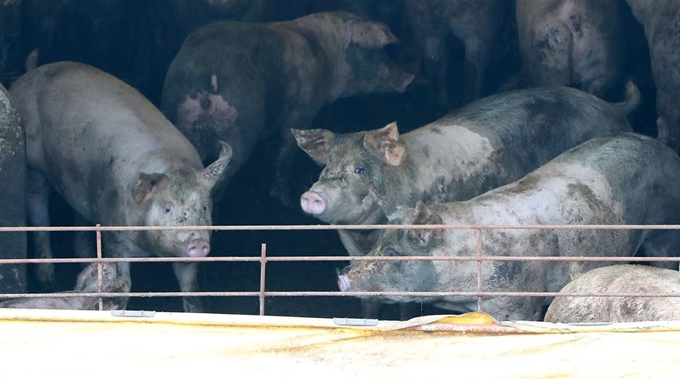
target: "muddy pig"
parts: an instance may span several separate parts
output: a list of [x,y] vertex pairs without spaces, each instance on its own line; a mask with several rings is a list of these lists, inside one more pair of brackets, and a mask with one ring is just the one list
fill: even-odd
[[[621,224],[644,225],[677,224],[680,220],[680,188],[668,178],[680,177],[680,157],[656,139],[632,133],[616,133],[588,141],[566,152],[516,182],[495,189],[469,200],[428,206],[419,200],[415,208],[399,210],[391,220],[391,224],[415,225],[423,229],[399,230],[385,230],[368,256],[428,257],[476,257],[478,243],[475,229],[430,229],[426,225],[617,225]],[[555,257],[578,256],[631,257],[643,246],[648,257],[674,257],[680,250],[680,230],[497,229],[481,231],[481,254],[486,257],[519,257],[532,256]],[[365,291],[468,292],[477,290],[478,261],[420,261],[357,261],[348,267],[345,274],[338,276],[341,291]],[[612,263],[591,261],[577,263],[537,261],[482,261],[482,290],[489,292],[557,292],[573,277],[597,267]],[[424,297],[387,295],[387,299],[398,302],[424,301],[448,310],[463,312],[482,310],[499,320],[541,320],[542,307],[549,299],[542,297],[491,296],[482,298],[479,310],[476,296],[434,296]],[[677,267],[677,262],[659,262],[658,266]]]
[[615,0],[516,0],[516,15],[524,77],[530,86],[557,85],[566,85],[573,86],[607,100],[616,100],[624,92],[626,51],[619,2]]
[[189,139],[196,147],[205,162],[214,159],[219,151],[218,138],[227,141],[233,148],[233,159],[219,186],[223,188],[227,181],[247,160],[255,145],[263,136],[278,132],[283,140],[275,165],[275,178],[271,193],[285,203],[289,202],[289,179],[295,143],[289,131],[291,127],[307,129],[322,106],[339,98],[360,93],[377,92],[404,91],[414,76],[397,68],[382,49],[398,40],[384,24],[363,20],[349,13],[337,12],[325,12],[310,15],[291,21],[259,24],[232,22],[217,22],[205,26],[189,36],[171,65],[166,77],[161,104],[162,111]]
[[[635,86],[630,83],[626,102],[611,104],[579,90],[565,87],[535,88],[507,92],[481,99],[443,118],[401,136],[394,122],[381,129],[347,134],[338,134],[322,129],[303,130],[291,129],[298,144],[315,162],[325,166],[317,182],[301,196],[301,208],[307,213],[325,222],[333,224],[378,224],[386,222],[386,214],[401,206],[413,207],[419,198],[427,203],[466,200],[499,186],[515,181],[565,151],[591,138],[615,132],[632,131],[625,115],[639,103],[639,94]],[[378,232],[355,232],[340,229],[340,236],[350,255],[365,255],[372,247]],[[390,204],[381,210],[371,191]]]
[[[558,323],[636,322],[641,321],[665,321],[680,320],[680,297],[605,297],[593,296],[573,297],[559,296],[554,299],[546,313],[544,321]],[[578,277],[566,285],[560,292],[565,293],[614,293],[643,294],[676,293],[680,292],[680,273],[675,269],[671,270],[654,267],[629,264],[631,265],[615,265],[594,269]]]
[[[148,100],[131,87],[110,75],[91,66],[72,62],[59,62],[38,67],[19,78],[10,89],[25,129],[28,171],[28,217],[34,226],[49,226],[48,206],[50,182],[80,217],[92,223],[111,226],[211,226],[212,201],[209,193],[227,165],[232,152],[225,143],[219,158],[205,169],[194,147]],[[119,231],[102,233],[105,256],[124,257],[147,255],[178,257],[205,257],[210,251],[210,233],[206,231],[151,230],[147,231]],[[173,266],[182,291],[197,291],[197,263],[176,262]],[[33,239],[37,255],[42,258],[52,258],[48,232],[34,232]],[[54,279],[53,265],[41,265],[38,271],[39,279],[47,283]],[[200,300],[184,297],[184,310],[200,311]],[[119,269],[122,275],[129,280],[129,264],[123,263]]]
[[680,2],[672,0],[658,0],[653,2],[642,0],[626,0],[630,7],[635,18],[643,25],[645,34],[649,47],[652,74],[657,90],[656,106],[658,115],[657,124],[659,131],[659,138],[680,154]]
[[[130,293],[130,285],[129,280],[117,274],[117,264],[105,263],[101,264],[102,268],[102,282],[100,288],[98,280],[98,263],[93,263],[89,265],[79,274],[74,290],[66,293],[92,293],[97,292],[126,293]],[[99,297],[63,297],[61,298],[21,298],[8,300],[0,302],[0,308],[18,308],[51,309],[94,310],[99,310]],[[102,310],[108,310],[125,309],[129,297],[104,297]]]
[[[301,196],[301,207],[305,212],[331,224],[379,224],[387,222],[386,215],[399,206],[413,207],[419,198],[427,203],[466,200],[494,188],[516,180],[563,152],[593,137],[619,131],[631,131],[625,115],[640,102],[637,90],[631,83],[626,103],[610,104],[584,92],[566,87],[538,88],[508,92],[481,99],[450,115],[413,131],[400,136],[394,123],[381,129],[344,135],[318,129],[306,131],[293,129],[298,145],[318,163],[325,166],[317,182]],[[350,255],[364,255],[370,251],[380,231],[339,230],[340,239]],[[372,192],[382,199],[384,208],[380,208]],[[375,310],[366,309],[364,315],[373,318]],[[364,307],[372,307],[365,302]]]

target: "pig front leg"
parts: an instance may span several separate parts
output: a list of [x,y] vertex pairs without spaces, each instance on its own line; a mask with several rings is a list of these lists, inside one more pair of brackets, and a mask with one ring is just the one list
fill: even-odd
[[[43,227],[50,226],[49,205],[50,186],[46,178],[40,171],[29,168],[27,174],[27,200],[28,216],[30,224],[34,226]],[[36,258],[52,258],[53,256],[51,249],[49,232],[43,231],[32,233],[33,244]],[[42,263],[37,265],[36,274],[41,284],[53,284],[55,280],[54,264],[50,263]]]
[[[77,257],[82,258],[89,258],[97,256],[95,247],[96,243],[96,235],[90,231],[77,231],[74,236],[74,249]],[[73,216],[75,220],[74,224],[78,226],[87,226],[92,225],[84,218],[77,213]]]
[[[192,262],[186,263],[184,262],[173,262],[173,268],[175,275],[178,280],[180,288],[182,292],[195,292],[199,290],[197,281],[198,267],[198,262]],[[200,297],[183,297],[183,308],[185,312],[189,312],[196,313],[203,312],[204,308]]]
[[313,119],[321,106],[310,106],[310,113],[289,119],[282,127],[280,131],[281,144],[276,158],[274,164],[274,178],[272,186],[270,190],[270,196],[280,201],[282,205],[289,206],[292,204],[291,197],[291,179],[292,167],[297,147],[297,142],[290,128],[309,129]]

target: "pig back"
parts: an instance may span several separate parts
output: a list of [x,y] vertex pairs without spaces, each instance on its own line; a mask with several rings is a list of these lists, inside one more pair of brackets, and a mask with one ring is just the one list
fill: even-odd
[[[545,317],[545,322],[569,323],[663,321],[680,320],[680,298],[674,297],[622,297],[581,296],[573,297],[559,296],[553,301],[547,311]],[[637,293],[641,295],[645,294],[676,293],[680,291],[680,273],[676,270],[671,270],[639,265],[615,265],[596,269],[588,272],[577,278],[565,286],[560,292],[565,294],[570,293]]]

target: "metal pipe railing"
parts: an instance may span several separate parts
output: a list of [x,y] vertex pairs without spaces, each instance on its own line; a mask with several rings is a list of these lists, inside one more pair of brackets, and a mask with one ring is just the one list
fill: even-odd
[[[492,296],[505,296],[509,297],[526,296],[555,297],[559,296],[572,297],[680,297],[680,293],[656,293],[652,294],[630,293],[595,293],[523,292],[489,292],[483,290],[482,263],[490,261],[558,261],[581,262],[593,261],[610,262],[680,262],[680,257],[565,257],[543,256],[483,256],[482,230],[495,230],[547,229],[556,230],[675,230],[680,229],[680,225],[416,225],[258,225],[161,227],[139,226],[98,226],[38,227],[0,227],[0,232],[23,232],[46,231],[53,232],[76,231],[94,231],[96,235],[96,258],[54,258],[0,259],[0,264],[74,263],[157,262],[260,262],[260,280],[259,291],[163,292],[131,292],[124,295],[131,297],[171,297],[194,296],[214,297],[231,296],[257,296],[259,300],[259,315],[265,315],[265,299],[269,297],[318,296],[333,297],[360,296],[371,297],[390,296],[436,297],[451,296],[474,296],[478,298],[478,308],[482,311],[482,298]],[[149,257],[103,258],[102,233],[110,231],[176,230],[249,231],[356,230],[400,229],[453,229],[474,230],[476,237],[476,256],[432,257],[428,256],[408,257],[334,256],[308,256],[302,257],[286,256],[268,257],[266,244],[262,243],[259,257],[204,257],[200,258],[180,257]],[[403,261],[407,260],[438,261],[477,261],[477,291],[420,292],[355,292],[349,293],[325,291],[265,291],[266,264],[272,262],[321,261]],[[99,297],[99,309],[103,307],[102,297],[120,297],[121,293],[89,293],[61,292],[59,293],[22,293],[0,294],[0,300],[11,298],[90,297]],[[98,270],[98,285],[102,286],[102,266]]]

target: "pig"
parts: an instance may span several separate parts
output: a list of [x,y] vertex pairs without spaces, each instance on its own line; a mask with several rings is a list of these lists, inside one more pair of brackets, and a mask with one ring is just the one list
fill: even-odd
[[548,307],[544,321],[556,323],[583,323],[661,321],[669,321],[680,320],[680,297],[644,297],[643,294],[680,293],[680,271],[640,265],[630,264],[628,265],[614,265],[594,269],[580,276],[567,284],[559,293],[598,293],[613,294],[617,293],[640,294],[640,297],[624,296],[616,297],[583,296],[575,297],[557,296]]
[[573,86],[607,100],[614,100],[620,97],[624,90],[626,69],[626,47],[621,16],[621,11],[618,0],[516,0],[516,16],[524,80],[531,86],[556,85],[566,85]]
[[[229,162],[232,149],[225,143],[218,159],[205,169],[195,148],[162,114],[159,110],[136,90],[112,76],[94,67],[74,62],[59,62],[41,66],[20,77],[10,89],[26,133],[27,187],[27,204],[29,221],[35,226],[47,226],[50,222],[48,207],[50,183],[79,216],[92,223],[111,226],[210,226],[212,206],[211,190]],[[129,257],[143,255],[178,257],[204,257],[210,252],[210,232],[206,230],[148,230],[144,231],[110,231],[102,234],[104,255],[114,257]],[[197,291],[197,262],[174,262],[173,267],[182,291]],[[52,258],[48,232],[36,232],[32,235],[37,255],[42,258]],[[53,265],[40,265],[37,271],[41,282],[54,281]],[[185,311],[201,311],[200,300],[184,297],[183,302]],[[120,274],[129,281],[129,263],[121,263]]]
[[657,124],[660,138],[680,154],[680,3],[672,0],[659,0],[652,2],[641,0],[626,0],[630,6],[634,17],[643,25],[645,34],[649,47],[652,74],[656,87],[656,96]]
[[[102,281],[100,287],[99,283],[98,270],[98,263],[93,263],[89,265],[79,274],[74,290],[66,293],[91,293],[95,292],[126,293],[130,293],[130,282],[118,274],[117,269],[117,265],[112,263],[101,263]],[[18,308],[51,309],[94,310],[99,310],[99,297],[65,297],[59,298],[51,297],[49,298],[22,298],[12,299],[0,302],[0,308]],[[112,310],[125,309],[129,297],[107,297],[102,299],[103,303],[102,310]]]
[[[591,138],[615,132],[633,131],[625,117],[640,101],[638,89],[631,83],[628,87],[626,102],[612,104],[581,91],[561,86],[510,91],[481,99],[436,121],[400,136],[395,122],[375,130],[340,135],[324,129],[301,130],[291,129],[299,147],[320,165],[325,166],[318,179],[300,198],[301,208],[306,213],[330,224],[381,224],[387,221],[387,214],[399,206],[414,206],[418,198],[427,203],[466,200],[499,186],[515,181],[565,151]],[[369,252],[380,231],[361,231],[339,230],[340,238],[350,255],[359,256]],[[372,192],[382,199],[389,199],[391,205],[380,208]]]
[[404,0],[404,12],[414,43],[420,48],[423,64],[423,72],[428,84],[428,103],[436,110],[448,110],[450,103],[447,92],[447,67],[446,36],[450,32],[464,44],[465,52],[464,74],[465,80],[465,104],[488,94],[485,81],[488,66],[501,30],[509,14],[511,2],[504,0]]
[[193,33],[187,38],[171,65],[166,76],[160,109],[195,146],[204,161],[213,160],[219,151],[218,139],[223,139],[233,147],[233,158],[218,187],[222,189],[247,160],[257,142],[262,138],[278,131],[283,141],[275,163],[275,177],[271,194],[286,204],[290,202],[290,177],[295,141],[289,131],[289,127],[307,129],[322,106],[339,98],[369,92],[403,92],[414,76],[399,69],[385,54],[383,47],[398,41],[384,24],[367,21],[346,12],[321,12],[290,21],[258,24],[233,22],[217,22],[207,25]]
[[[428,203],[466,200],[499,186],[516,180],[563,152],[591,138],[615,132],[632,131],[625,116],[641,101],[637,89],[632,83],[628,88],[627,100],[619,104],[611,104],[579,90],[565,87],[534,88],[507,92],[481,99],[437,121],[400,136],[396,124],[392,123],[381,129],[342,135],[321,129],[305,130],[291,129],[298,144],[316,163],[325,166],[318,180],[300,199],[301,207],[305,213],[331,224],[383,224],[397,206],[414,206],[418,198]],[[373,248],[380,230],[338,230],[340,240],[351,256],[365,255]],[[372,318],[377,311],[377,305],[364,300],[364,316]],[[383,207],[379,206],[374,195],[383,199]]]
[[[625,131],[592,139],[564,153],[517,181],[490,191],[466,201],[429,205],[419,200],[414,208],[398,210],[390,220],[390,224],[416,226],[411,230],[388,229],[381,233],[369,257],[471,257],[472,261],[355,261],[338,278],[340,289],[346,292],[368,291],[465,292],[477,290],[478,262],[473,261],[477,253],[477,239],[475,230],[431,228],[432,225],[617,225],[621,224],[644,225],[676,224],[680,222],[680,189],[670,178],[680,177],[680,157],[657,139]],[[673,257],[680,251],[680,232],[676,230],[501,229],[481,231],[481,254],[486,257],[576,257],[581,256],[632,257],[641,245],[649,257]],[[599,261],[565,262],[527,261],[483,261],[481,265],[482,290],[489,292],[557,292],[575,277],[594,268],[611,264]],[[543,296],[491,296],[481,298],[481,309],[476,296],[433,296],[385,295],[388,300],[399,302],[423,301],[448,310],[460,312],[485,311],[498,320],[542,320],[542,306],[551,300]],[[677,269],[677,262],[659,262],[657,266]]]

